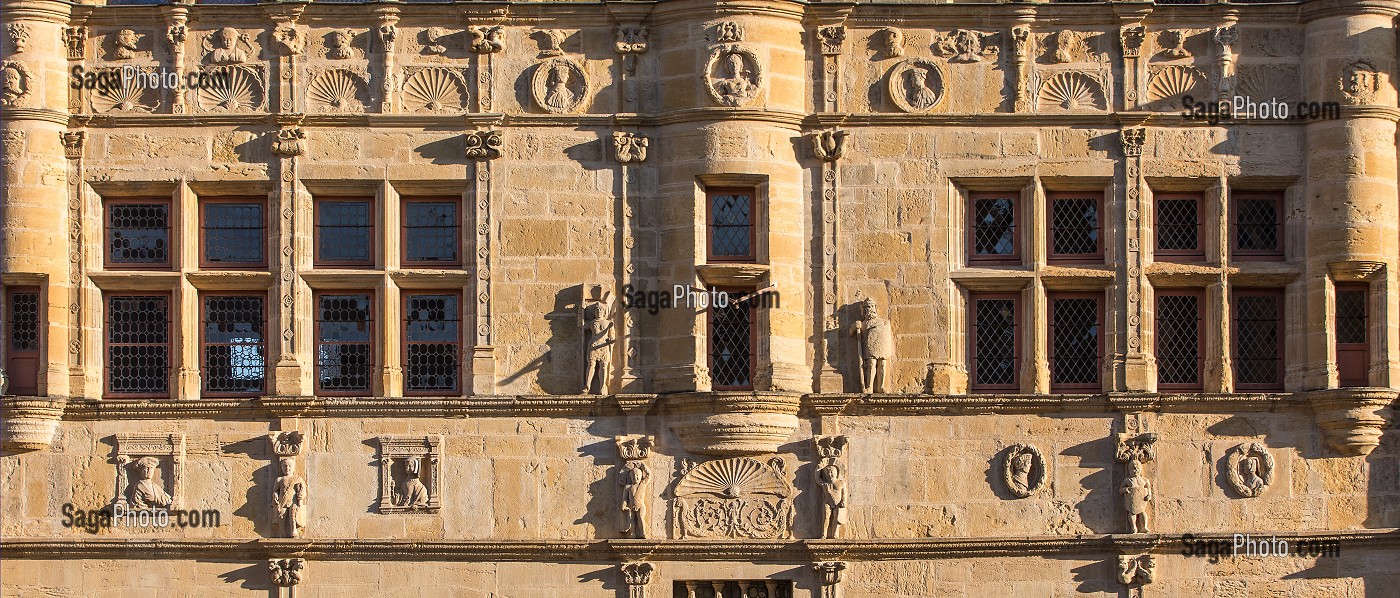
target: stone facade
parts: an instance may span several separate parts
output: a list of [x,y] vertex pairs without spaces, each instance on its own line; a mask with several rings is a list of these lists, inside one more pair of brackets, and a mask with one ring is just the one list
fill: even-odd
[[[0,282],[4,452],[0,459],[0,574],[4,596],[208,595],[713,596],[927,597],[940,596],[1384,594],[1400,582],[1400,449],[1392,433],[1400,364],[1400,214],[1397,210],[1397,1],[1311,0],[1296,4],[1008,3],[805,3],[776,0],[567,3],[318,3],[106,5],[4,0],[0,71]],[[166,296],[162,390],[136,398],[112,392],[112,297]],[[206,298],[232,293],[263,298],[259,392],[212,392]],[[326,393],[323,296],[356,291],[370,297],[365,390]],[[410,296],[454,297],[453,392],[415,392]],[[256,268],[212,267],[202,248],[210,199],[257,197],[266,251]],[[132,199],[166,205],[165,262],[138,268],[112,262],[112,206]],[[363,196],[373,212],[368,261],[347,268],[318,258],[321,201]],[[421,197],[453,198],[456,261],[441,267],[414,262],[406,206]],[[217,513],[217,523],[163,529],[65,525],[65,513],[136,504]],[[1338,555],[1257,559],[1184,555],[1180,537],[1223,542],[1241,533],[1341,547]],[[719,308],[636,305],[636,298],[678,287],[756,293],[743,339],[724,339]],[[1239,96],[1322,109],[1323,117],[1215,122],[1183,116],[1182,105]],[[1195,297],[1194,385],[1168,366],[1164,297]],[[978,298],[1009,306],[1005,379],[979,378]],[[1067,328],[1051,311],[1087,299],[1097,308],[1087,369],[1068,377]],[[971,239],[977,198],[1003,197],[1016,220],[990,261]],[[723,259],[714,214],[720,194],[745,197],[744,259]],[[1161,199],[1196,200],[1193,255],[1168,255]],[[1058,199],[1093,200],[1092,250],[1065,250]],[[1259,327],[1240,297],[1265,297],[1278,315],[1265,371],[1245,338]],[[1241,242],[1242,209],[1271,208],[1270,248]],[[716,347],[733,341],[753,355],[736,378]],[[132,81],[139,72],[198,84],[180,91]]]

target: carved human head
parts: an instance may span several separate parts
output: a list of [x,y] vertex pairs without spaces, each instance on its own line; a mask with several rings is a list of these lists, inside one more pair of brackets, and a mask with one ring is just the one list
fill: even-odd
[[136,461],[136,470],[141,480],[149,480],[153,478],[155,473],[159,466],[159,460],[154,457],[147,456]]
[[22,91],[22,73],[15,67],[8,66],[0,70],[0,88],[6,93],[12,95],[19,95]]
[[128,29],[121,29],[116,36],[116,42],[119,47],[135,50],[139,39],[138,35],[134,30]]
[[447,35],[447,30],[442,27],[437,27],[436,26],[427,28],[426,35],[429,40],[434,42]]
[[1029,474],[1032,467],[1033,459],[1033,455],[1029,452],[1021,452],[1013,457],[1012,462],[1012,468],[1016,473],[1023,474]]
[[1260,468],[1260,460],[1257,456],[1251,455],[1242,460],[1241,464],[1244,470],[1244,473],[1248,475],[1257,475]]
[[295,468],[295,458],[291,457],[285,457],[279,460],[279,470],[281,475],[285,476],[292,475]]
[[875,300],[872,298],[866,298],[862,303],[862,310],[863,318],[868,320],[876,318],[878,314]]
[[1167,48],[1176,48],[1181,46],[1185,41],[1183,33],[1178,30],[1168,30],[1161,33],[1159,39],[1162,45]]
[[416,457],[405,459],[405,471],[409,478],[415,478],[419,476],[421,472],[421,459]]
[[231,49],[235,47],[240,37],[240,33],[235,29],[231,27],[224,27],[217,31],[214,36],[215,45],[222,49]]
[[1137,477],[1141,475],[1143,471],[1143,463],[1137,459],[1131,459],[1127,461],[1127,471],[1129,477]]
[[903,32],[899,29],[891,27],[887,27],[879,30],[880,38],[884,45],[888,55],[895,57],[903,56],[904,36]]
[[342,48],[348,47],[351,44],[352,36],[350,32],[346,30],[336,30],[332,32],[330,40],[333,47]]

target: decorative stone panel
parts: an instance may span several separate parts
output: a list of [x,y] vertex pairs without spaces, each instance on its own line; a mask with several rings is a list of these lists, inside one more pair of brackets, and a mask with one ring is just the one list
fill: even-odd
[[674,485],[673,521],[678,538],[726,538],[783,539],[791,537],[794,517],[793,501],[795,490],[787,478],[786,464],[781,457],[772,457],[765,463],[752,458],[740,457],[697,464],[685,462],[680,479]]
[[380,494],[378,509],[380,513],[402,513],[406,512],[437,513],[441,506],[441,463],[443,438],[439,435],[419,436],[380,436],[377,440],[380,447]]

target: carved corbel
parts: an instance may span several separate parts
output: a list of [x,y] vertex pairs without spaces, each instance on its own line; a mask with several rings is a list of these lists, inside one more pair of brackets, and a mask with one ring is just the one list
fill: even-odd
[[1140,555],[1118,555],[1118,578],[1121,583],[1130,586],[1138,586],[1150,584],[1154,581],[1156,563],[1155,558],[1152,554],[1144,554]]
[[290,157],[302,155],[305,151],[304,142],[306,135],[304,129],[297,127],[283,127],[276,132],[272,145],[272,150],[277,156]]
[[811,142],[814,157],[824,162],[833,162],[843,157],[845,149],[845,143],[848,133],[840,130],[813,132],[807,136]]
[[619,564],[619,568],[622,575],[624,584],[628,589],[628,598],[646,598],[646,586],[651,582],[654,565],[648,562],[631,562]]
[[1142,44],[1145,39],[1145,29],[1143,25],[1139,24],[1124,25],[1120,30],[1120,42],[1124,58],[1135,58],[1139,57]]
[[1120,132],[1120,139],[1125,157],[1141,157],[1146,138],[1146,129],[1142,127],[1123,128]]
[[82,26],[76,27],[64,27],[62,35],[63,41],[67,51],[67,56],[68,60],[84,60],[85,48],[87,36],[87,28]]
[[842,580],[842,573],[847,567],[847,563],[840,561],[830,561],[813,564],[813,568],[816,573],[820,588],[820,598],[838,598],[839,585]]
[[1317,422],[1330,446],[1339,453],[1346,456],[1367,456],[1379,445],[1386,419],[1381,413],[1395,402],[1398,393],[1392,390],[1380,389],[1335,389],[1311,393],[1309,400],[1315,414]]
[[465,133],[465,154],[467,158],[482,160],[489,160],[500,156],[502,143],[500,131],[490,130],[479,130]]
[[86,135],[85,131],[66,131],[61,133],[61,138],[65,151],[65,157],[69,159],[79,159],[83,157],[83,151]]
[[640,163],[646,160],[649,140],[646,136],[638,134],[620,131],[616,131],[612,134],[616,160],[620,163]]
[[269,559],[268,566],[270,581],[273,585],[279,588],[290,588],[300,584],[306,572],[306,560],[301,558],[285,558],[283,559]]

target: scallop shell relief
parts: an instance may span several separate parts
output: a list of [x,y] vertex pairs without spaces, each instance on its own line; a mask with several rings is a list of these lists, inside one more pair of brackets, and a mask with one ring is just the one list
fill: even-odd
[[364,112],[368,103],[367,85],[361,77],[345,69],[334,69],[322,73],[313,79],[307,90],[307,101],[308,109],[320,112],[332,112],[353,113]]
[[[159,104],[158,93],[155,89],[141,84],[140,78],[120,76],[117,69],[104,69],[111,74],[106,75],[118,81],[116,85],[99,87],[91,92],[90,103],[93,111],[98,113],[113,112],[153,112]],[[139,67],[146,73],[155,73],[155,67]]]
[[1178,102],[1182,97],[1190,95],[1199,100],[1205,98],[1209,93],[1205,86],[1206,76],[1196,68],[1184,66],[1168,66],[1154,73],[1148,83],[1148,100],[1155,110],[1173,110],[1179,108]]
[[787,481],[784,462],[775,456],[766,464],[751,458],[741,457],[703,463],[687,471],[675,485],[673,516],[680,538],[738,538],[771,539],[791,537],[794,514],[792,502],[795,488]]
[[408,75],[405,80],[402,93],[403,101],[402,106],[407,112],[450,113],[464,111],[467,97],[466,83],[461,73],[445,68],[423,68]]
[[1107,104],[1103,88],[1098,80],[1091,76],[1080,72],[1061,72],[1051,77],[1040,87],[1038,105],[1041,110],[1062,111],[1106,110]]
[[196,101],[199,109],[204,112],[241,112],[262,110],[265,106],[266,95],[260,71],[248,67],[221,67],[210,71],[206,79],[211,83],[197,90]]

